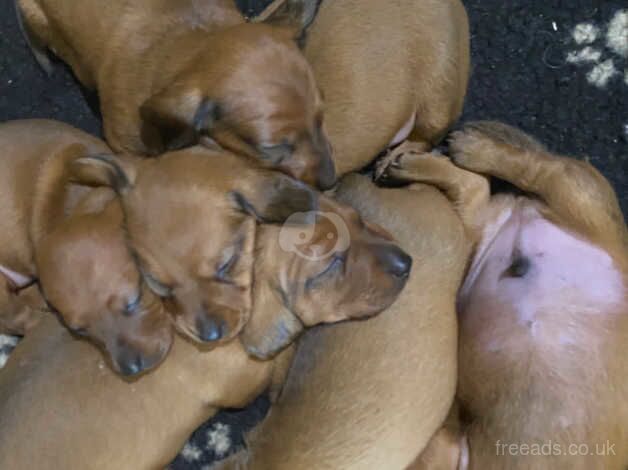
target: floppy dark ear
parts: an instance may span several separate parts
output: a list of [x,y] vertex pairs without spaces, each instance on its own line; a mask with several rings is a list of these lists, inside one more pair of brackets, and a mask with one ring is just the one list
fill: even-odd
[[299,43],[304,39],[307,29],[311,24],[315,18],[320,4],[322,0],[275,0],[261,13],[251,21],[257,22],[261,22],[275,26],[281,26],[290,28],[296,30],[295,38]]
[[296,212],[313,212],[319,209],[319,193],[305,184],[281,173],[261,170],[256,170],[256,184],[242,188],[231,193],[235,202],[241,210],[255,217],[261,222],[272,223],[282,223]]
[[124,191],[129,188],[134,184],[137,170],[136,163],[133,158],[129,157],[104,154],[99,155],[80,157],[69,162],[67,168],[70,182],[88,186],[107,186],[112,188],[119,193]]
[[303,323],[284,305],[281,292],[265,283],[262,287],[257,286],[253,301],[253,308],[251,316],[240,335],[240,340],[245,349],[252,356],[264,360],[270,359],[293,342],[304,329]]
[[149,153],[155,155],[197,144],[202,136],[208,133],[219,117],[219,109],[217,104],[212,100],[199,96],[194,92],[186,92],[182,86],[174,85],[148,99],[140,106],[141,128],[141,138]]

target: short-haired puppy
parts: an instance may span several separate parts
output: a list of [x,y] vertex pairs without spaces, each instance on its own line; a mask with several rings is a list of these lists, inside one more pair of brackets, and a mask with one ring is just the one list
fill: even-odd
[[112,190],[94,189],[73,184],[70,170],[71,162],[86,155],[109,153],[110,149],[101,141],[62,123],[39,120],[23,120],[0,124],[0,165],[1,193],[0,216],[3,221],[3,242],[0,249],[0,330],[15,334],[24,334],[41,319],[42,311],[33,307],[20,293],[30,284],[38,282],[50,305],[57,311],[64,324],[74,333],[87,337],[103,349],[117,372],[127,375],[134,374],[158,364],[169,351],[172,339],[171,322],[159,299],[146,286],[125,243],[122,210]]
[[[104,164],[102,159],[86,158],[76,162],[75,169],[85,177],[84,181],[118,188],[125,211],[128,236],[147,284],[162,298],[180,331],[196,341],[205,342],[227,341],[238,334],[249,319],[252,302],[275,303],[278,310],[268,317],[258,314],[244,333],[252,352],[261,357],[266,356],[291,339],[306,325],[313,324],[312,318],[300,311],[307,306],[315,312],[314,304],[324,308],[324,302],[315,295],[322,287],[342,283],[344,289],[333,293],[339,296],[346,295],[355,303],[358,296],[363,302],[347,313],[334,313],[328,320],[372,315],[378,311],[380,302],[377,286],[388,285],[389,295],[396,294],[405,281],[410,265],[409,257],[391,243],[390,236],[363,224],[352,209],[340,206],[317,193],[305,185],[280,173],[252,167],[247,160],[226,151],[199,146],[163,155],[155,159],[135,160],[110,156]],[[254,269],[281,269],[272,283],[264,284],[259,275],[253,276]],[[283,228],[257,227],[249,213],[262,222],[285,222]],[[275,246],[272,256],[256,247],[255,237],[264,239],[267,247]],[[312,253],[299,253],[306,241]],[[251,298],[254,278],[258,298]],[[344,282],[347,275],[361,282],[357,283]],[[312,258],[310,263],[301,263],[303,256]],[[304,229],[300,224],[307,223],[316,228]]]
[[[0,468],[20,468],[27,462],[35,468],[84,469],[87,461],[92,470],[109,469],[130,470],[164,468],[178,453],[192,431],[222,407],[242,407],[268,387],[278,391],[290,364],[293,348],[284,349],[301,329],[318,323],[375,314],[395,301],[410,274],[410,259],[383,229],[362,219],[352,208],[331,201],[320,203],[325,212],[312,220],[300,216],[285,230],[279,225],[263,224],[258,227],[252,311],[241,337],[205,352],[176,335],[170,354],[159,368],[130,385],[105,368],[99,367],[100,357],[82,342],[74,340],[54,322],[44,320],[18,346],[0,375]],[[447,378],[439,382],[438,390],[453,390],[454,369],[448,361]],[[345,229],[351,237],[349,246],[327,237]],[[352,351],[350,340],[345,351],[361,364],[365,361],[358,351]],[[453,316],[435,320],[453,333]],[[271,361],[251,357],[249,351],[268,357],[278,353]],[[436,345],[449,350],[454,342],[441,340]],[[370,357],[369,362],[380,364],[377,357]],[[442,406],[444,413],[449,404],[448,400]],[[33,433],[33,428],[47,431]],[[375,341],[382,347],[386,341]],[[182,229],[194,230],[193,225]],[[397,323],[393,315],[389,321]]]
[[[626,470],[628,462],[628,366],[626,360],[628,329],[628,231],[615,194],[607,180],[588,163],[552,154],[531,137],[507,125],[491,122],[472,123],[453,135],[450,146],[453,165],[449,160],[409,151],[399,153],[389,171],[393,177],[413,181],[433,181],[455,200],[463,196],[476,202],[470,206],[460,205],[468,229],[478,237],[475,252],[458,298],[460,328],[458,397],[466,442],[459,445],[459,469],[592,469]],[[479,174],[499,178],[515,186],[522,194],[499,194],[489,197],[488,183],[471,190],[469,184]]]
[[306,32],[304,54],[312,66],[316,80],[325,98],[325,124],[333,150],[334,161],[338,175],[359,170],[373,161],[378,154],[408,139],[422,145],[426,151],[441,140],[462,112],[469,74],[469,28],[467,15],[461,0],[397,0],[393,2],[378,0],[275,0],[254,21],[280,21],[300,23]]
[[46,66],[45,48],[49,49],[69,63],[80,82],[98,93],[106,140],[115,151],[154,155],[197,143],[202,136],[209,136],[223,147],[253,157],[266,166],[276,168],[308,183],[327,189],[336,182],[330,147],[323,125],[323,104],[310,67],[294,40],[300,33],[289,27],[245,23],[233,0],[109,0],[105,6],[97,0],[70,2],[63,0],[16,0],[22,27],[37,57]]

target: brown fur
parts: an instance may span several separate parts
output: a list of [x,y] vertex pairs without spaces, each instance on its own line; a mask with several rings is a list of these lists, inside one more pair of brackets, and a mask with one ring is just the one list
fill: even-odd
[[[175,338],[171,353],[161,366],[132,384],[123,381],[102,365],[99,356],[82,342],[73,340],[65,331],[47,317],[18,346],[0,375],[0,468],[20,468],[26,461],[35,468],[83,469],[88,461],[90,469],[142,469],[163,468],[177,453],[191,432],[220,407],[241,407],[270,385],[276,391],[283,381],[293,350],[289,347],[269,362],[251,358],[239,341],[232,341],[207,352],[200,351],[179,337]],[[277,246],[282,228],[263,224],[259,229],[255,286],[263,290],[261,294],[254,292],[254,307],[249,324],[255,328],[284,320],[285,310],[303,326],[323,321],[337,321],[344,315],[371,314],[386,307],[395,299],[404,282],[396,282],[395,288],[381,276],[386,267],[380,256],[394,246],[382,228],[364,222],[348,207],[330,201],[323,206],[341,216],[351,234],[351,244],[345,265],[348,276],[329,274],[319,287],[329,289],[326,303],[315,302],[301,286],[283,296],[281,302],[262,300],[268,286],[286,287],[285,278],[298,287],[325,269],[330,259],[310,261],[295,253],[282,252]],[[315,250],[330,228],[320,219],[313,228],[315,234],[302,246],[305,251]],[[447,316],[441,324],[447,332],[443,348],[449,350],[454,344],[449,339],[454,336],[452,318]],[[442,388],[453,393],[453,362],[446,367],[449,376]],[[374,284],[352,276],[359,270],[371,273]],[[368,291],[370,298],[366,307],[363,296]],[[445,411],[450,402],[446,399],[442,406]],[[262,332],[272,337],[276,332]],[[33,434],[33,429],[46,429]]]
[[[110,151],[104,143],[67,125],[50,121],[33,120],[4,123],[0,127],[2,201],[0,215],[3,221],[3,242],[0,249],[0,265],[34,282],[38,281],[49,302],[57,309],[62,320],[70,329],[87,337],[103,348],[117,371],[127,373],[139,372],[131,367],[149,368],[160,362],[170,348],[172,337],[170,321],[157,298],[144,288],[138,271],[124,241],[121,209],[111,190],[95,190],[71,184],[67,167],[74,160],[85,155],[95,155]],[[24,334],[41,318],[44,303],[34,289],[23,289],[13,283],[13,289],[3,289],[0,310],[0,326],[5,333]],[[3,277],[3,281],[11,285],[11,279]]]
[[114,150],[143,154],[156,154],[194,144],[204,135],[208,135],[226,148],[255,157],[266,166],[278,168],[304,181],[327,188],[334,184],[335,178],[327,138],[321,126],[322,102],[310,68],[294,41],[295,32],[291,29],[246,23],[232,0],[113,0],[104,5],[98,1],[69,2],[62,0],[16,0],[31,44],[49,48],[70,64],[78,78],[88,88],[95,89],[99,95],[106,139]]
[[256,225],[253,216],[261,221],[282,222],[294,212],[317,210],[319,194],[305,185],[280,173],[257,168],[247,160],[222,150],[197,146],[169,153],[154,159],[132,159],[122,156],[83,158],[73,162],[72,169],[75,180],[97,186],[113,187],[121,196],[129,240],[147,284],[156,293],[161,296],[179,331],[196,341],[215,343],[230,340],[238,334],[248,319],[251,307],[251,291]]
[[[465,431],[469,452],[469,462],[459,468],[483,469],[599,469],[624,470],[628,464],[628,436],[625,424],[628,420],[628,369],[624,361],[628,331],[628,232],[613,189],[600,173],[587,163],[551,154],[530,137],[513,128],[499,123],[482,122],[468,125],[464,131],[454,134],[451,144],[452,157],[455,163],[468,170],[504,179],[527,193],[525,197],[498,195],[475,207],[468,220],[479,237],[479,251],[460,296],[460,366],[458,396],[468,424]],[[594,260],[556,248],[553,240],[545,239],[547,254],[520,253],[532,257],[526,269],[507,267],[493,289],[490,279],[491,265],[500,266],[498,234],[506,231],[503,214],[518,213],[522,225],[541,222],[577,239],[579,244],[601,251]],[[434,175],[425,165],[425,156],[403,157],[389,173],[407,181],[421,181]],[[577,276],[576,269],[585,272],[595,266],[607,266],[601,296],[586,289],[601,279],[590,278],[574,292],[569,276]],[[540,276],[547,267],[543,261],[562,257],[580,263],[568,271],[557,265],[559,279],[538,285],[525,276]],[[452,172],[437,175],[448,186],[455,186],[466,177],[451,164]],[[536,306],[534,320],[521,322],[520,301]],[[570,455],[580,445],[586,445],[589,455]],[[479,275],[474,268],[481,260],[488,260]],[[515,449],[514,455],[508,448],[509,444],[529,446]],[[517,299],[518,285],[528,286]]]
[[454,396],[456,379],[456,342],[455,299],[471,247],[458,217],[448,201],[434,188],[424,185],[401,189],[377,189],[365,177],[349,176],[343,180],[338,199],[354,205],[363,216],[380,224],[395,234],[401,245],[416,260],[411,276],[399,299],[384,313],[365,322],[313,329],[303,337],[283,391],[267,418],[247,440],[247,450],[216,467],[280,470],[339,469],[404,469],[425,446],[444,421]]
[[[335,165],[339,175],[362,168],[390,146],[394,138],[406,124],[411,124],[395,143],[407,139],[424,144],[426,150],[439,141],[461,114],[469,73],[469,35],[467,14],[459,0],[408,0],[389,2],[378,0],[323,0],[314,20],[307,30],[304,53],[311,64],[317,81],[325,97],[325,125],[333,148]],[[297,16],[304,11],[312,10],[316,0],[276,0],[258,20],[263,22],[266,16],[274,17],[292,13],[306,26],[311,19],[310,15]],[[307,8],[298,8],[303,3]]]

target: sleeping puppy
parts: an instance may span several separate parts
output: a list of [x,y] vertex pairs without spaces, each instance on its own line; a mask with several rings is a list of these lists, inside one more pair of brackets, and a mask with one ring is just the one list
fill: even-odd
[[308,186],[279,172],[261,169],[248,160],[220,149],[195,146],[150,159],[142,159],[110,155],[87,156],[73,161],[71,167],[73,178],[84,185],[113,188],[120,197],[124,212],[127,237],[143,278],[150,289],[162,299],[179,332],[200,343],[214,343],[234,338],[248,320],[250,312],[256,221],[284,223],[293,213],[316,211],[319,206],[319,194]]
[[[476,207],[465,215],[467,227],[477,235],[477,248],[458,298],[460,326],[459,375],[458,397],[465,422],[466,441],[459,446],[459,468],[483,469],[592,469],[625,470],[628,464],[628,366],[625,362],[628,331],[628,231],[615,195],[607,180],[588,163],[554,155],[530,137],[502,123],[483,122],[470,124],[453,136],[450,147],[453,161],[462,168],[505,180],[522,191],[524,195],[499,194],[490,198],[478,197]],[[407,152],[398,156],[389,172],[394,178],[409,180],[439,179],[442,187],[453,197],[469,191],[465,187],[469,173],[443,159],[435,166],[424,154]],[[447,461],[452,448],[442,456]],[[434,468],[418,465],[412,468]]]
[[[135,254],[128,250],[123,227],[123,213],[116,195],[107,185],[121,192],[136,178],[143,182],[151,180],[151,167],[174,162],[181,174],[188,174],[185,157],[169,154],[158,160],[119,157],[127,173],[108,163],[116,160],[103,142],[62,123],[34,120],[9,122],[0,126],[0,141],[3,153],[1,178],[5,197],[1,206],[6,239],[0,252],[0,270],[4,284],[0,319],[6,333],[23,334],[39,319],[39,310],[29,309],[33,302],[18,293],[38,280],[50,306],[58,312],[66,326],[77,334],[85,335],[105,349],[115,370],[126,375],[138,373],[158,364],[167,353],[172,340],[171,322],[159,298],[151,289],[151,279],[146,280],[136,265]],[[198,202],[213,210],[205,225],[197,222],[197,227],[221,227],[205,232],[203,251],[197,253],[199,261],[207,263],[207,295],[232,297],[234,309],[241,303],[241,310],[224,313],[228,320],[222,320],[222,312],[211,311],[217,323],[231,321],[238,324],[248,317],[255,223],[249,212],[281,221],[281,211],[317,209],[316,195],[312,190],[282,174],[258,170],[244,160],[230,155],[233,161],[243,161],[240,169],[226,157],[222,160],[231,173],[231,181],[223,171],[220,175],[222,186],[211,186],[209,178],[191,190],[203,196]],[[177,194],[162,178],[154,187],[162,194]],[[162,207],[154,214],[166,227],[170,219],[163,212],[169,201],[160,201]],[[179,153],[215,157],[216,153],[198,148]],[[230,262],[236,248],[240,250],[245,266]],[[246,186],[235,199],[230,192],[237,189],[237,178]],[[218,274],[224,271],[224,278],[212,283],[215,268]],[[99,185],[98,177],[106,179],[101,188],[92,189],[87,185]],[[207,339],[218,340],[224,331],[220,331]],[[212,167],[218,172],[221,166],[216,164]],[[228,275],[234,282],[225,282]],[[132,214],[124,217],[133,221]],[[230,269],[221,268],[226,262]]]
[[[254,301],[265,304],[270,316],[258,314],[244,334],[251,352],[262,358],[274,353],[308,324],[376,314],[369,304],[381,305],[375,286],[386,284],[389,294],[396,294],[405,281],[411,263],[406,255],[390,243],[390,236],[364,226],[353,209],[338,206],[300,183],[280,174],[250,167],[247,160],[221,150],[196,147],[182,151],[169,153],[158,158],[140,161],[111,156],[107,160],[84,158],[74,168],[85,176],[84,183],[113,185],[122,196],[129,240],[137,256],[144,278],[153,291],[162,297],[179,330],[194,340],[202,342],[226,341],[237,335],[249,319],[254,256],[265,259],[254,264],[267,270],[266,264],[282,269],[267,286],[260,281],[264,276],[255,275],[256,283],[264,288]],[[316,297],[320,289],[344,282],[349,274],[361,284],[344,284],[345,291],[335,290],[334,295],[346,295],[351,299],[362,296],[363,303],[345,312],[333,312],[329,318],[317,316],[315,321],[301,309],[331,311]],[[252,219],[243,220],[242,211],[253,214],[262,222],[286,222],[283,228],[273,231],[269,226],[257,235],[270,247],[276,247],[271,255],[253,248],[256,229]],[[317,233],[302,228],[306,222],[320,228],[322,234],[315,240],[309,238]],[[362,264],[368,266],[379,263],[381,270],[357,268]],[[361,233],[372,233],[372,238],[352,236],[356,230]],[[304,265],[297,262],[302,255],[313,262]],[[273,328],[282,332],[277,338],[268,333]],[[373,287],[369,295],[357,293]],[[302,251],[304,242],[312,253]],[[228,197],[216,198],[223,193]]]
[[23,29],[37,57],[49,69],[45,53],[46,47],[68,62],[83,85],[98,92],[106,139],[114,151],[153,155],[195,144],[203,136],[209,136],[225,148],[253,157],[266,166],[279,169],[299,179],[327,190],[336,181],[328,140],[322,126],[322,101],[311,70],[294,41],[299,32],[291,28],[246,24],[233,0],[114,0],[107,2],[106,8],[97,0],[70,2],[62,0],[16,0]]
[[70,162],[86,154],[94,155],[110,151],[103,142],[62,123],[39,120],[25,120],[0,124],[0,174],[2,193],[0,208],[4,238],[0,251],[0,332],[23,335],[41,319],[44,302],[30,285],[39,282],[49,301],[56,308],[63,323],[74,333],[84,336],[102,348],[116,371],[127,376],[157,365],[168,352],[172,340],[171,323],[158,298],[147,289],[125,244],[121,208],[112,190],[94,190],[72,184],[70,175],[66,170]]
[[321,196],[320,211],[315,215],[313,223],[306,225],[298,223],[304,214],[296,214],[281,228],[271,225],[259,227],[254,274],[255,279],[253,301],[256,311],[243,330],[241,340],[250,354],[261,359],[268,359],[296,339],[303,329],[321,323],[331,323],[349,319],[367,318],[380,312],[395,300],[408,279],[413,259],[395,244],[391,235],[380,227],[366,221],[352,208]]
[[362,168],[371,162],[377,154],[407,139],[422,144],[426,151],[439,141],[461,114],[469,73],[469,32],[467,15],[460,0],[405,0],[390,2],[374,0],[276,0],[254,21],[300,21],[304,28],[308,25],[319,3],[318,13],[307,29],[304,52],[313,69],[318,84],[325,96],[325,123],[332,146],[335,165],[339,175]]
[[[293,348],[289,347],[278,353],[273,360],[261,361],[250,356],[243,344],[270,355],[283,347],[295,333],[291,321],[301,328],[322,321],[336,321],[350,315],[372,314],[387,307],[395,300],[409,274],[410,260],[381,228],[363,221],[350,207],[331,202],[320,204],[327,211],[312,224],[299,226],[295,220],[286,234],[280,226],[261,225],[258,229],[255,275],[253,311],[243,334],[243,341],[231,341],[204,353],[177,335],[169,355],[160,367],[133,384],[126,383],[106,368],[100,367],[100,358],[92,349],[75,340],[54,322],[45,319],[19,344],[0,375],[0,468],[22,468],[27,462],[35,468],[84,469],[87,461],[90,469],[137,470],[163,468],[174,458],[192,431],[220,408],[242,407],[266,388],[277,391],[289,366]],[[350,245],[328,246],[329,222],[334,216],[341,220],[350,236]],[[453,369],[447,366],[448,375],[436,389],[453,391]],[[363,363],[363,357],[349,348],[346,353]],[[453,330],[452,317],[441,322]],[[443,348],[448,351],[454,344],[447,341]],[[324,301],[317,293],[322,290],[326,293]],[[273,338],[258,342],[258,338]]]
[[247,450],[215,467],[234,469],[293,470],[326,469],[401,470],[406,468],[443,423],[455,394],[457,333],[455,313],[456,294],[461,283],[472,245],[452,205],[436,188],[421,184],[399,189],[376,188],[365,176],[349,175],[341,180],[338,195],[340,201],[354,205],[363,217],[381,225],[395,234],[401,247],[416,260],[405,288],[395,303],[380,315],[367,321],[316,328],[309,331],[299,341],[296,356],[281,394],[264,422],[247,437]]

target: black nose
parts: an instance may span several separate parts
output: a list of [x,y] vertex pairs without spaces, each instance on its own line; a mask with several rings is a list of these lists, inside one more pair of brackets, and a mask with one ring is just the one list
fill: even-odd
[[385,271],[395,277],[400,278],[405,278],[409,275],[412,265],[412,258],[408,255],[405,252],[395,245],[388,245],[377,250],[377,256]]
[[120,372],[122,375],[129,376],[135,375],[143,371],[147,367],[143,360],[142,355],[130,349],[124,349],[119,355],[116,361]]
[[200,340],[206,342],[214,342],[219,340],[227,333],[227,326],[224,320],[214,315],[208,314],[203,310],[197,317],[196,323],[197,331]]

